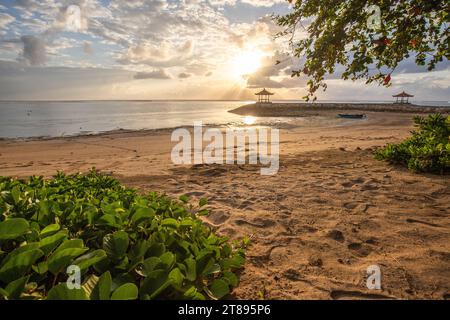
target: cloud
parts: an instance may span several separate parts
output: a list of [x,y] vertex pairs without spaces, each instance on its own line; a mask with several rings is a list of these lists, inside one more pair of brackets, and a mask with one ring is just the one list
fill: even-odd
[[287,54],[277,51],[273,54],[275,55],[264,57],[261,63],[261,67],[255,72],[251,74],[246,76],[247,82],[247,87],[251,88],[262,87],[279,88],[283,86],[283,84],[272,79],[272,77],[277,77],[285,74],[283,71],[289,68],[292,61]]
[[[400,62],[395,71],[394,74],[412,73],[416,73],[427,72],[427,66],[421,66],[416,64],[413,57],[411,57],[407,59]],[[444,61],[437,63],[435,69],[432,71],[440,71],[445,70],[450,68],[450,61],[445,58],[444,57]]]
[[285,0],[241,0],[242,4],[243,3],[249,4],[256,7],[271,7],[278,3],[282,3],[287,1]]
[[15,21],[15,18],[12,16],[6,13],[0,12],[0,35],[5,34],[6,34],[6,32],[5,30],[9,24]]
[[191,77],[191,74],[182,72],[183,73],[180,73],[178,74],[178,78],[183,79],[185,79]]
[[23,48],[22,57],[27,63],[33,66],[44,65],[46,62],[47,58],[45,42],[41,39],[37,37],[28,35],[20,38],[23,44]]
[[274,22],[270,16],[265,16],[260,18],[253,23],[249,24],[248,23],[236,24],[233,27],[228,33],[228,41],[234,44],[239,48],[243,48],[250,44],[253,46],[257,45],[262,46],[270,46],[274,44],[273,34],[274,35],[281,30]]
[[234,6],[236,4],[236,0],[208,0],[209,3],[213,6],[215,6],[222,7],[226,5],[230,6]]
[[134,79],[170,79],[171,77],[170,75],[166,73],[163,69],[158,69],[160,70],[156,70],[148,72],[139,72],[134,75]]
[[107,97],[111,99],[124,97],[125,93],[126,87],[122,92],[116,89],[119,84],[126,83],[131,83],[134,74],[130,71],[126,70],[96,68],[54,67],[29,67],[17,62],[11,61],[0,61],[0,97],[5,100],[10,99],[29,99],[33,100],[52,99],[101,99]]
[[185,64],[193,54],[193,42],[189,40],[180,46],[172,46],[169,42],[165,41],[156,46],[148,43],[143,43],[129,48],[117,61],[122,64],[143,64],[155,67],[164,67],[181,66]]
[[264,88],[262,87],[269,88],[281,88],[284,86],[279,82],[275,81],[267,77],[263,78],[259,78],[254,76],[250,76],[247,80],[247,88]]

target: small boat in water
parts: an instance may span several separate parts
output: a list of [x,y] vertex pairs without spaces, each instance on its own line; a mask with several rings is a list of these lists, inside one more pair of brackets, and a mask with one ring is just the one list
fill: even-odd
[[339,114],[337,115],[341,118],[354,119],[361,119],[365,117],[365,114]]

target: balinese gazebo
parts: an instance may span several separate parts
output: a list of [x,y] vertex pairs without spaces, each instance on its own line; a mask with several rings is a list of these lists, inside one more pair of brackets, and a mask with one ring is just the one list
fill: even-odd
[[268,91],[265,88],[261,91],[254,94],[258,96],[258,103],[271,103],[270,100],[270,96],[275,94]]
[[[414,97],[414,95],[411,95],[407,93],[404,91],[402,91],[402,92],[396,95],[393,95],[396,99],[395,103],[402,104],[407,104],[409,103],[408,99],[411,97]],[[399,99],[400,97],[400,101]]]

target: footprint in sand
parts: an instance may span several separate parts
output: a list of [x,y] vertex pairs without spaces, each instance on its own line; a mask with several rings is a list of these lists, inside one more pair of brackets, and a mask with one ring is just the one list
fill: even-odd
[[242,202],[242,203],[238,208],[240,209],[244,209],[253,210],[252,204],[253,206],[254,202],[249,200],[246,200]]
[[361,243],[351,243],[347,245],[348,249],[352,251],[357,255],[361,257],[365,257],[369,255],[371,252],[372,251],[368,246]]
[[327,234],[327,238],[328,237],[335,240],[339,242],[343,242],[345,239],[345,238],[342,232],[338,230],[332,229],[334,230],[330,230]]
[[365,183],[361,188],[362,191],[376,190],[379,189],[379,185],[377,184],[369,183]]
[[243,219],[238,219],[234,220],[234,223],[239,226],[246,224],[256,227],[261,228],[265,228],[273,226],[277,223],[276,222],[270,219],[262,218],[257,218],[252,221],[247,221]]
[[230,216],[231,215],[223,211],[217,210],[214,211],[212,211],[206,218],[209,222],[215,226],[219,226],[223,224],[229,219]]
[[353,183],[349,182],[348,182],[341,183],[342,186],[346,188],[349,188],[353,186]]
[[205,192],[195,191],[191,192],[185,193],[185,195],[190,197],[192,196],[199,197],[205,195]]
[[343,207],[347,209],[348,210],[352,210],[360,212],[366,212],[369,207],[369,204],[365,203],[351,202],[347,202],[343,204]]
[[346,209],[351,210],[355,209],[358,205],[358,203],[354,202],[347,202],[342,205],[346,208]]

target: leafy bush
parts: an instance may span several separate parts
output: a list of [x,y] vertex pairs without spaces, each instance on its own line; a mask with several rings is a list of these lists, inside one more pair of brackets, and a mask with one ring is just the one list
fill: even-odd
[[443,174],[450,171],[450,116],[445,117],[440,114],[433,114],[426,118],[420,117],[414,117],[415,126],[419,129],[412,132],[412,136],[399,144],[389,144],[382,149],[376,151],[375,157],[380,160],[385,160],[391,163],[403,165],[416,172],[431,172]]
[[[204,207],[206,200],[202,199],[198,206],[189,205],[189,199],[183,195],[178,201],[152,192],[142,197],[133,189],[123,187],[116,179],[102,175],[93,170],[85,175],[80,174],[68,176],[60,172],[51,180],[31,176],[27,182],[0,176],[0,299],[153,299],[158,298],[190,299],[223,298],[239,283],[235,272],[244,264],[244,241],[231,243],[225,238],[216,236],[197,216],[209,213]],[[68,268],[74,264],[81,270],[82,288],[71,289],[67,286]]]

